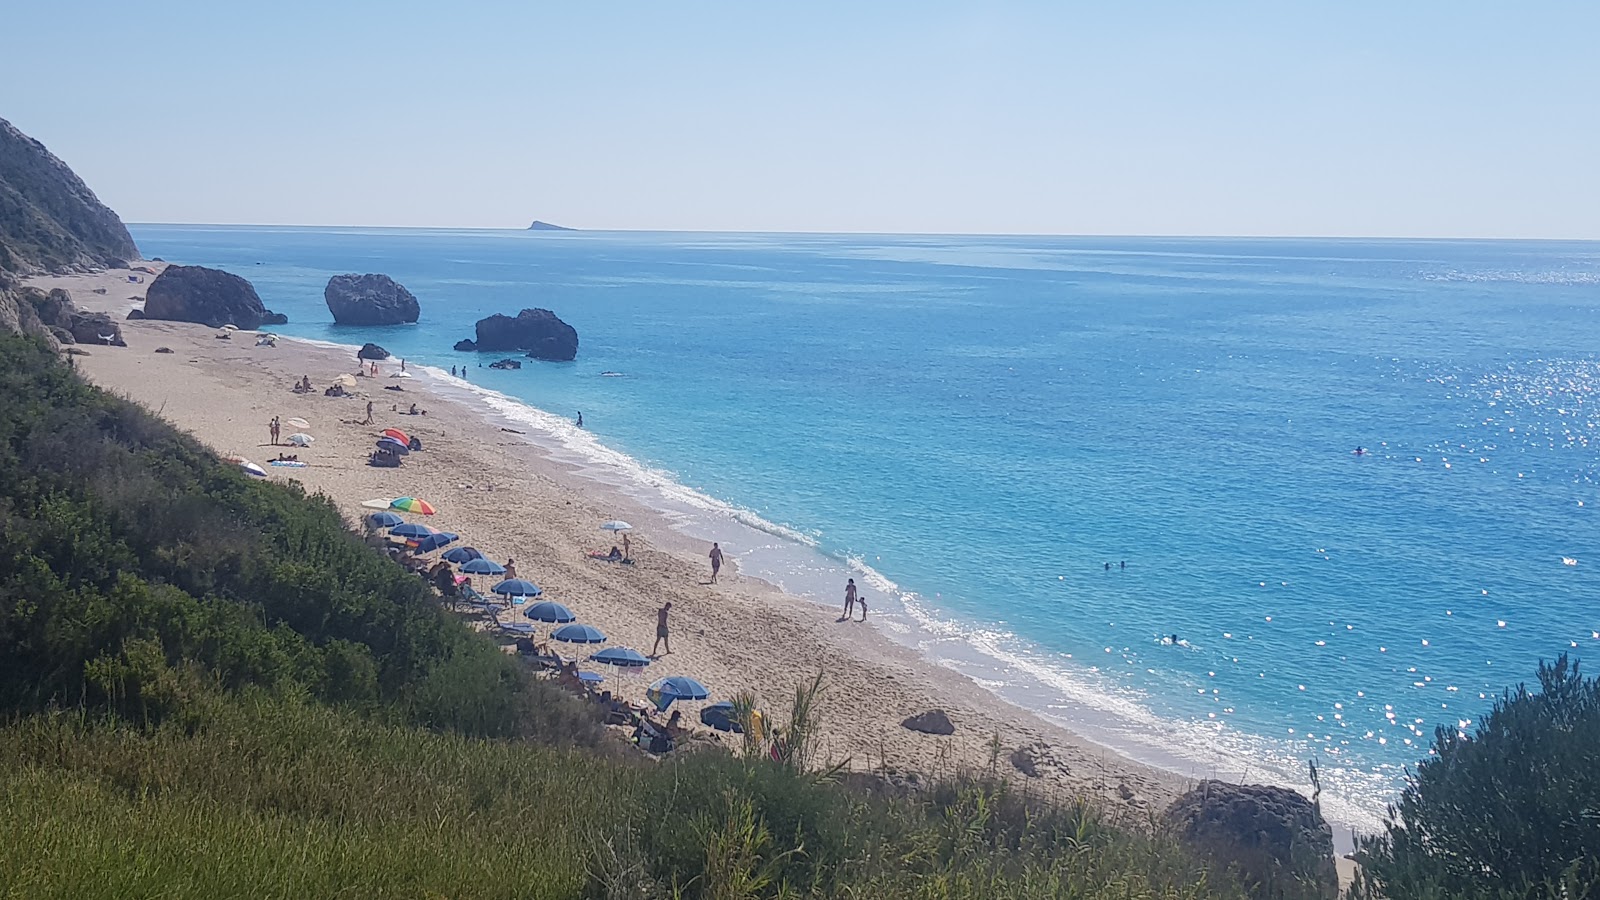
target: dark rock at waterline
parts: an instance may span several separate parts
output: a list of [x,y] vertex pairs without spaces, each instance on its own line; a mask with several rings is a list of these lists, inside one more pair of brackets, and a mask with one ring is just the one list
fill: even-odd
[[215,327],[231,324],[243,330],[257,330],[264,324],[282,324],[286,319],[265,309],[253,286],[243,278],[228,272],[199,266],[174,266],[168,267],[151,282],[147,291],[144,312],[147,319],[193,322]]
[[513,359],[503,359],[489,364],[488,368],[507,370],[519,370],[522,366],[521,361]]
[[1338,895],[1338,878],[1331,829],[1312,802],[1291,789],[1262,785],[1239,785],[1207,779],[1175,801],[1163,816],[1180,840],[1225,866],[1236,867],[1255,897],[1284,897],[1284,889],[1298,887],[1301,896],[1335,899]]
[[516,317],[496,314],[476,322],[476,338],[472,349],[479,351],[523,351],[531,358],[555,361],[569,361],[575,358],[579,342],[576,330],[547,309],[522,309]]
[[381,361],[390,358],[391,354],[385,349],[374,343],[368,342],[363,345],[358,352],[358,359],[372,360]]
[[282,325],[288,323],[288,318],[286,314],[272,312],[268,310],[262,321],[262,325]]
[[935,709],[906,719],[901,724],[907,729],[933,735],[950,735],[955,732],[955,728],[948,716],[942,709]]
[[377,274],[344,274],[331,277],[324,291],[325,300],[336,324],[369,326],[414,323],[419,319],[420,308],[417,298],[387,275]]
[[144,312],[140,309],[134,309],[129,311],[126,317],[127,320],[141,320],[146,318]]
[[464,339],[456,343],[453,347],[454,351],[467,352],[472,352],[478,349],[475,342],[469,339]]

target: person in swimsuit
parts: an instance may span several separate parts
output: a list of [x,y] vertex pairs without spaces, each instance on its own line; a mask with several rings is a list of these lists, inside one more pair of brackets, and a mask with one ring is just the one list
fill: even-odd
[[269,429],[272,445],[279,445],[280,427],[279,418],[274,416],[269,425]]
[[504,567],[505,571],[504,576],[506,580],[514,579],[517,577],[514,559],[508,559],[508,560]]
[[653,658],[657,657],[657,649],[664,644],[666,648],[666,653],[671,655],[668,622],[668,615],[672,607],[670,600],[662,607],[658,609],[658,619],[656,631],[656,641],[649,656]]
[[718,574],[723,562],[723,554],[718,543],[714,542],[711,550],[709,556],[712,572],[711,577],[711,584],[717,584]]
[[622,561],[630,561],[631,547],[631,543],[627,533],[623,531],[622,536],[622,552],[621,557]]
[[858,590],[852,577],[847,582],[845,589],[845,603],[843,617],[844,620],[852,619],[858,595]]

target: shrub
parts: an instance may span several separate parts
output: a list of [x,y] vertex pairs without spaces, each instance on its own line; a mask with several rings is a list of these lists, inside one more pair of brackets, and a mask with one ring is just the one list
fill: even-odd
[[1396,804],[1390,807],[1384,833],[1363,842],[1363,873],[1357,896],[1390,898],[1592,896],[1600,891],[1600,683],[1580,676],[1578,665],[1564,656],[1538,668],[1539,691],[1531,692],[1523,684],[1501,696],[1471,734],[1444,726],[1436,731],[1432,755],[1418,766]]

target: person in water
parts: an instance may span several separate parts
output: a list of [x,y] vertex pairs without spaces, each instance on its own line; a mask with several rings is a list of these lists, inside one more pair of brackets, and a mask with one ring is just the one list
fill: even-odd
[[583,416],[580,410],[577,415],[576,422],[576,427],[582,428],[584,423],[583,422]]
[[1363,447],[1359,446],[1353,451],[1353,455],[1365,455],[1368,451]]

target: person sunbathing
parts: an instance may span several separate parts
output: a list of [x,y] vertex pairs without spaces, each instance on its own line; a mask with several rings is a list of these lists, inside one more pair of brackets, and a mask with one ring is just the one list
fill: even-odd
[[617,546],[613,546],[609,552],[597,550],[593,550],[586,552],[589,558],[603,561],[618,562],[623,560],[623,555],[621,551]]

